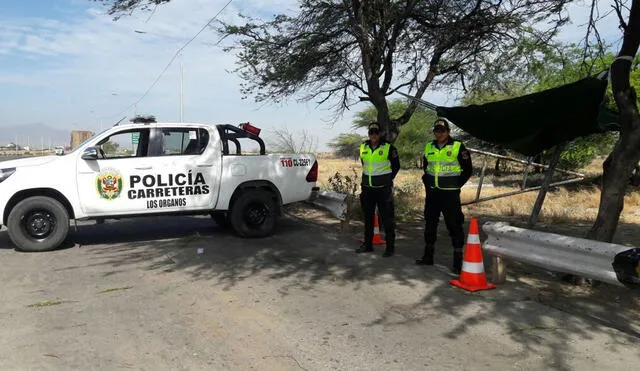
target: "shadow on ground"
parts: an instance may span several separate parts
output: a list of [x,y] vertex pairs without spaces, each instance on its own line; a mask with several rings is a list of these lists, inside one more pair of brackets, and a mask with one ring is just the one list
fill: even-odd
[[[89,253],[94,265],[108,266],[116,270],[143,268],[161,273],[182,271],[195,280],[207,280],[228,290],[234,290],[239,282],[252,277],[262,277],[279,282],[282,296],[301,289],[312,292],[321,281],[358,290],[364,285],[392,284],[419,290],[429,287],[418,301],[412,304],[391,306],[369,325],[394,326],[426,322],[435,316],[454,315],[458,320],[455,329],[438,335],[450,338],[464,337],[474,326],[498,325],[507,329],[510,341],[521,345],[525,352],[536,354],[543,350],[553,356],[545,361],[550,369],[568,370],[572,339],[576,336],[589,340],[597,334],[607,334],[606,344],[601,344],[615,357],[617,344],[638,343],[640,335],[637,325],[638,293],[612,287],[577,288],[560,282],[555,274],[531,267],[513,264],[509,267],[510,281],[491,291],[469,293],[453,287],[447,281],[453,277],[448,271],[451,254],[446,233],[442,231],[437,246],[436,267],[413,266],[413,259],[421,253],[421,225],[402,226],[398,243],[398,255],[387,260],[379,256],[382,250],[379,246],[375,254],[357,255],[353,252],[359,232],[340,233],[335,222],[322,224],[307,218],[301,219],[294,214],[283,218],[275,236],[262,239],[242,239],[204,217],[159,217],[121,220],[100,225],[83,225],[73,232],[70,241]],[[8,237],[3,232],[0,236],[0,246],[8,246]],[[609,331],[608,326],[623,332]],[[485,266],[488,271],[488,260],[485,256]],[[489,220],[481,216],[481,223]]]

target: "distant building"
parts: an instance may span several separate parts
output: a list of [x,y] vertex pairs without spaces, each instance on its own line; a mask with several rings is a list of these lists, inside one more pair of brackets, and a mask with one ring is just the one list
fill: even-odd
[[74,148],[87,139],[93,136],[94,134],[93,132],[89,131],[72,131],[71,133],[71,137],[70,148]]

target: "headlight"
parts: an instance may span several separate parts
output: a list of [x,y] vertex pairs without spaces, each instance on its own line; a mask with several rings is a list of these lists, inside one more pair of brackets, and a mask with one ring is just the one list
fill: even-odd
[[4,169],[0,169],[0,183],[7,179],[10,176],[16,171],[16,168],[6,168]]

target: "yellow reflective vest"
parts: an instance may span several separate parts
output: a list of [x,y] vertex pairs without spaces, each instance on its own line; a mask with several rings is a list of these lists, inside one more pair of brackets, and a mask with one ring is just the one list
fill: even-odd
[[427,165],[425,170],[427,185],[436,188],[446,190],[460,190],[460,179],[462,172],[462,167],[458,160],[458,156],[461,145],[460,141],[454,141],[440,149],[432,142],[427,143],[425,147],[424,154],[427,161]]
[[391,146],[391,143],[385,143],[374,150],[368,145],[366,143],[362,143],[360,147],[360,157],[363,163],[362,185],[373,187],[381,187],[393,184],[391,163],[388,158]]

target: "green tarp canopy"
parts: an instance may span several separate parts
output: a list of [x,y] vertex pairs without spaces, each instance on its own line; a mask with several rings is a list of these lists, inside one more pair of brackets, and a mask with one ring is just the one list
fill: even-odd
[[619,130],[617,114],[602,105],[608,82],[605,73],[604,78],[592,76],[570,84],[516,98],[479,105],[472,105],[461,107],[441,107],[424,102],[436,110],[438,116],[445,118],[472,136],[490,143],[508,148],[527,156],[534,156],[563,142],[596,133]]

